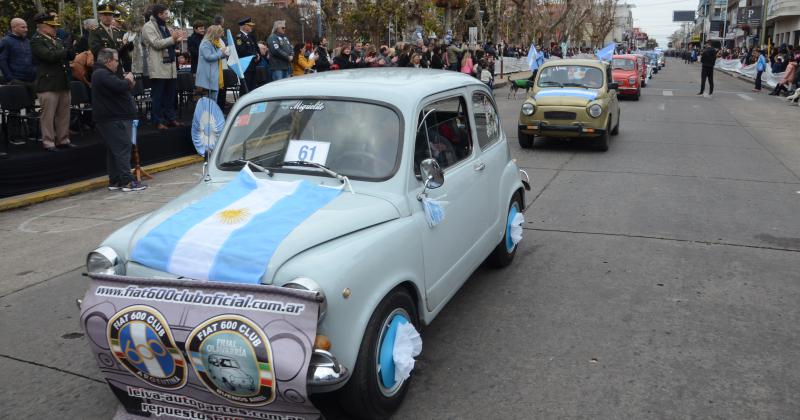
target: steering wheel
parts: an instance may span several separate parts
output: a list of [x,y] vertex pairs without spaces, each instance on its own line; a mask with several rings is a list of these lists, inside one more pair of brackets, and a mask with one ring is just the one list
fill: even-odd
[[[335,161],[335,165],[330,165],[338,170],[337,171],[347,168],[348,169],[358,169],[363,173],[370,173],[362,168],[372,167],[373,171],[370,172],[374,173],[383,168],[390,168],[394,166],[392,162],[363,151],[351,150],[338,155]],[[340,166],[343,162],[345,166]]]

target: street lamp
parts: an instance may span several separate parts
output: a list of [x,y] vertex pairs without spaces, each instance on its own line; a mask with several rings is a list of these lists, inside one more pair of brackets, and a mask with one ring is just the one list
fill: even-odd
[[300,18],[301,24],[301,35],[302,41],[305,45],[304,32],[304,28],[306,20],[306,18],[301,16]]

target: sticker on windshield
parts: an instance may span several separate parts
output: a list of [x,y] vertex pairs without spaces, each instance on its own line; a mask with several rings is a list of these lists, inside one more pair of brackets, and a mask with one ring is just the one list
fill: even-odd
[[250,121],[250,114],[245,114],[243,115],[239,115],[236,120],[235,123],[235,127],[246,126],[248,126]]
[[312,111],[320,111],[325,109],[325,105],[322,101],[318,101],[314,103],[305,103],[302,101],[298,101],[288,109],[299,112],[303,112],[307,110]]
[[263,103],[259,103],[251,105],[249,112],[249,114],[253,114],[262,113],[266,111],[266,102],[261,102]]
[[326,164],[328,154],[330,146],[330,142],[325,142],[306,140],[290,140],[284,160],[285,161],[300,161],[311,162],[323,165]]

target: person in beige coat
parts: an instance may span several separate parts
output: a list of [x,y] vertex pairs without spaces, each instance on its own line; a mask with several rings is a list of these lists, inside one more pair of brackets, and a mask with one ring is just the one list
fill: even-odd
[[178,127],[183,125],[176,120],[177,74],[175,45],[186,38],[186,32],[178,30],[170,30],[167,23],[171,18],[170,12],[166,6],[159,4],[152,6],[152,15],[149,22],[142,27],[142,37],[147,49],[147,67],[151,84],[152,108],[152,122],[160,130],[166,130],[169,126]]

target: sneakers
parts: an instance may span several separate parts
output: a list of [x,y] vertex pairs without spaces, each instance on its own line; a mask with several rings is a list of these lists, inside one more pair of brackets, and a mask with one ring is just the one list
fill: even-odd
[[117,184],[112,184],[110,182],[107,188],[110,191],[117,191],[121,189],[121,188],[122,187]]
[[713,98],[713,94],[709,94],[711,93],[707,94],[702,95],[706,98],[711,99]]
[[705,96],[704,92],[700,92],[695,95],[697,96]]
[[139,191],[143,190],[147,188],[147,185],[145,184],[140,183],[136,181],[133,181],[128,184],[124,186],[121,187],[121,191],[124,192],[128,192]]

